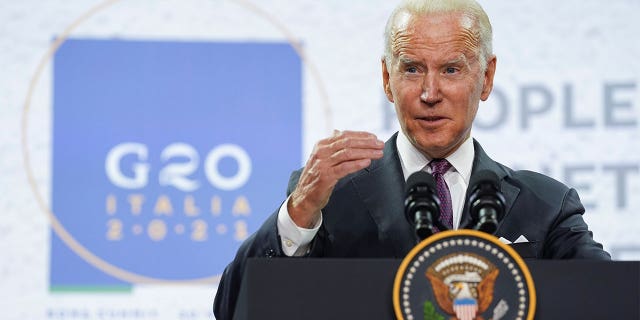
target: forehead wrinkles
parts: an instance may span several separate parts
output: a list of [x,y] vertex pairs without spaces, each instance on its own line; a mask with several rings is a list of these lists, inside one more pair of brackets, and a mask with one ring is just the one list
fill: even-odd
[[437,49],[441,46],[448,46],[447,50],[460,50],[467,56],[478,56],[480,48],[480,36],[478,28],[474,28],[474,22],[472,18],[463,14],[459,14],[449,17],[456,20],[459,27],[454,30],[447,28],[443,28],[439,23],[443,22],[443,18],[434,18],[432,22],[430,16],[412,17],[409,22],[409,15],[400,18],[392,35],[391,50],[395,57],[409,50],[416,49]]
[[478,26],[474,26],[474,22],[473,18],[465,14],[463,14],[460,19],[460,28],[459,32],[465,48],[474,54],[479,53],[480,47],[480,34]]
[[391,50],[394,55],[398,55],[402,47],[407,46],[411,38],[412,34],[409,29],[413,27],[409,25],[411,25],[411,21],[412,15],[408,12],[401,12],[395,19],[394,23],[395,25],[392,32],[391,36],[392,40],[391,46]]
[[394,38],[392,44],[392,51],[395,57],[397,56],[407,49],[412,47],[411,42],[413,36],[412,32],[410,32],[406,29],[402,29],[394,34]]

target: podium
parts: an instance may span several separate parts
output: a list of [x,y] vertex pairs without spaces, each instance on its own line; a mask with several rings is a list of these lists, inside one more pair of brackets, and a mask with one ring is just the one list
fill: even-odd
[[[234,319],[238,320],[301,319],[309,320],[370,319],[395,319],[392,302],[392,289],[396,271],[402,260],[392,259],[338,259],[278,258],[274,259],[249,259],[240,291]],[[617,262],[574,260],[525,260],[535,283],[537,302],[535,319],[640,319],[640,262]]]

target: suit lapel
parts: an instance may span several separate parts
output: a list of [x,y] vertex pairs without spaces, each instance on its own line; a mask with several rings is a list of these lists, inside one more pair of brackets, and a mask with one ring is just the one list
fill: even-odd
[[357,191],[361,196],[365,205],[378,227],[380,239],[384,242],[392,242],[396,257],[403,257],[416,243],[416,237],[405,217],[404,210],[404,190],[406,184],[397,152],[396,143],[396,134],[387,141],[382,159],[373,162],[367,170],[367,174],[359,175],[352,180]]
[[[353,184],[378,227],[380,239],[385,242],[390,242],[393,246],[396,257],[403,257],[416,245],[417,239],[414,232],[405,217],[404,208],[405,188],[406,184],[397,152],[396,141],[397,133],[386,142],[383,159],[374,161],[370,167],[366,169],[366,174],[359,175],[353,178]],[[498,230],[509,213],[519,193],[519,188],[505,181],[509,174],[505,169],[487,155],[477,141],[474,140],[475,154],[472,175],[482,170],[491,170],[499,177],[501,191],[505,198],[505,215],[499,218]],[[469,212],[469,202],[465,201],[460,228],[473,228],[471,216]],[[468,199],[471,189],[471,185],[467,190],[466,199]]]
[[[519,193],[520,189],[505,180],[510,175],[506,170],[486,154],[478,142],[474,139],[475,156],[470,180],[473,181],[473,176],[474,174],[483,170],[489,170],[493,172],[498,176],[500,183],[500,188],[505,198],[505,211],[504,216],[498,217],[499,222],[498,229],[499,229],[503,221],[510,212],[513,205]],[[460,226],[467,229],[473,228],[471,215],[468,201],[465,201],[462,218]],[[465,200],[469,198],[472,188],[471,184],[467,189]]]

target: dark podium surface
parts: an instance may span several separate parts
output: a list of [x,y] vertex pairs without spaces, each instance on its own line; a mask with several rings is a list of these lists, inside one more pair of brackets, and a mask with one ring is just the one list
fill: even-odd
[[[234,319],[303,319],[307,320],[322,319],[395,319],[392,302],[392,289],[396,271],[402,260],[391,259],[325,259],[278,258],[274,259],[249,259],[245,273]],[[640,319],[640,262],[610,262],[577,260],[561,261],[539,260],[525,260],[530,270],[535,283],[537,302],[535,319]]]

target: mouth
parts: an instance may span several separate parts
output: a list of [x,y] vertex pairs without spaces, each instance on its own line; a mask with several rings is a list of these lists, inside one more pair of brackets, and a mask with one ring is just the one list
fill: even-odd
[[425,126],[437,126],[443,124],[447,119],[446,117],[438,116],[427,116],[423,117],[419,117],[415,119],[421,124]]

